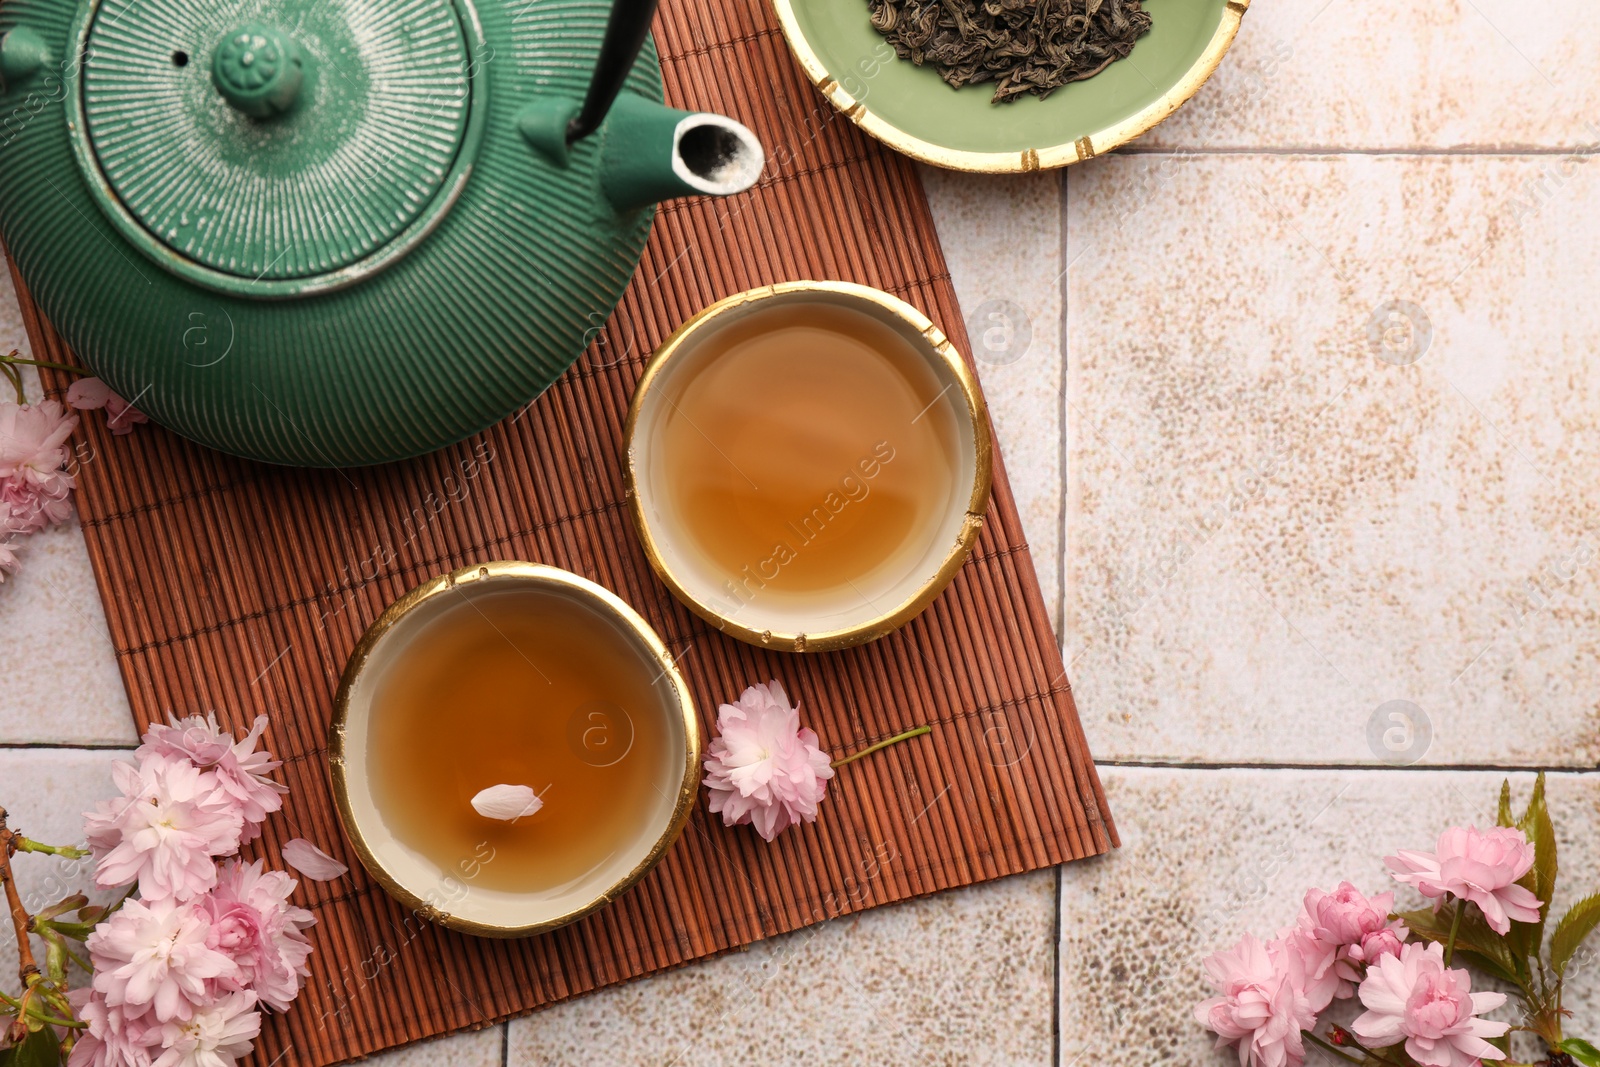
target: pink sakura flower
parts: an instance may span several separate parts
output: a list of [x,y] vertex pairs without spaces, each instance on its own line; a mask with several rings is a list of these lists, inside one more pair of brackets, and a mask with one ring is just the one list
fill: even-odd
[[828,781],[834,774],[828,754],[821,750],[814,731],[800,727],[797,709],[791,705],[780,683],[775,681],[747,688],[736,703],[719,706],[717,738],[709,745],[704,761],[711,813],[721,813],[726,825],[753,824],[758,833],[769,842],[790,825],[814,821]]
[[231,958],[238,972],[235,978],[218,980],[225,989],[252,990],[262,1003],[278,1011],[287,1011],[310,972],[306,962],[313,949],[302,931],[316,922],[311,913],[287,902],[297,882],[283,872],[264,871],[260,860],[247,865],[234,860],[224,866],[215,889],[197,902],[209,919],[208,946]]
[[1350,998],[1362,976],[1361,967],[1382,955],[1397,952],[1406,930],[1403,924],[1390,922],[1389,915],[1393,905],[1393,893],[1379,894],[1369,900],[1349,882],[1342,882],[1332,893],[1313,888],[1307,892],[1295,926],[1282,934],[1287,949],[1300,954],[1305,972],[1304,990],[1314,1012],[1321,1012],[1335,999]]
[[15,546],[8,538],[4,523],[4,506],[0,504],[0,585],[4,582],[8,574],[16,574],[20,568],[20,562],[16,553]]
[[103,995],[93,991],[85,1001],[77,1006],[79,1019],[87,1024],[88,1030],[79,1033],[66,1067],[151,1067],[153,1052],[159,1051],[162,1039],[162,1025],[153,1014],[131,1015],[118,1008],[109,1007]]
[[152,1012],[159,1022],[190,1020],[197,1006],[210,1003],[209,981],[238,976],[238,968],[229,956],[209,945],[210,927],[205,913],[197,903],[180,904],[169,898],[150,901],[130,899],[109,919],[97,926],[86,942],[94,968],[93,987],[108,1007],[121,1009],[125,1017]]
[[1463,969],[1446,969],[1440,944],[1409,943],[1399,956],[1387,955],[1370,968],[1358,991],[1367,1011],[1353,1022],[1354,1031],[1369,1047],[1384,1048],[1404,1042],[1406,1054],[1425,1067],[1477,1067],[1482,1059],[1503,1060],[1506,1055],[1484,1039],[1504,1035],[1510,1024],[1476,1018],[1480,1014],[1502,1006],[1507,996],[1494,992],[1472,993],[1469,973]]
[[189,1019],[169,1021],[162,1027],[161,1042],[164,1050],[150,1067],[234,1067],[239,1059],[249,1054],[260,1031],[261,1014],[255,1010],[256,996],[249,992],[236,992],[210,1000],[196,1009]]
[[85,377],[74,382],[67,392],[66,400],[71,407],[78,410],[90,410],[105,408],[109,426],[115,435],[124,435],[130,433],[134,425],[148,422],[148,417],[111,390],[103,381],[95,377]]
[[0,403],[0,500],[7,504],[11,513],[8,524],[13,532],[29,532],[58,521],[68,512],[67,497],[73,486],[73,476],[64,469],[71,457],[69,439],[78,422],[56,400],[44,400],[32,405]]
[[1401,953],[1404,939],[1409,932],[1403,923],[1396,922],[1393,926],[1364,935],[1359,943],[1347,947],[1344,951],[1344,958],[1355,963],[1369,966],[1385,956],[1397,955]]
[[212,776],[216,786],[239,810],[244,822],[239,842],[247,843],[259,836],[261,824],[268,814],[282,809],[282,796],[289,791],[266,776],[282,765],[267,750],[256,751],[257,744],[268,723],[267,716],[258,716],[248,734],[236,742],[231,734],[221,730],[213,712],[204,717],[196,716],[151,726],[135,754],[137,760],[152,755],[185,759]]
[[17,479],[0,482],[0,535],[28,535],[65,522],[71,517],[70,488],[70,476],[66,476],[69,480],[63,485],[45,488]]
[[1390,916],[1395,898],[1392,892],[1378,894],[1369,899],[1348,881],[1340,883],[1331,893],[1314,888],[1306,893],[1303,903],[1302,922],[1320,939],[1342,947],[1360,944],[1364,938],[1391,927]]
[[8,539],[13,536],[33,532],[27,528],[31,520],[30,516],[25,516],[14,509],[12,504],[4,495],[0,495],[0,539]]
[[1495,933],[1507,934],[1512,920],[1528,923],[1539,921],[1541,903],[1528,888],[1515,884],[1530,870],[1535,860],[1534,849],[1520,829],[1499,826],[1483,832],[1471,825],[1447,829],[1439,836],[1435,853],[1404,850],[1384,861],[1398,881],[1414,886],[1425,896],[1436,899],[1436,908],[1447,894],[1477,904]]
[[85,815],[85,832],[96,858],[96,883],[108,889],[137,881],[141,897],[150,902],[166,898],[185,901],[209,890],[216,884],[216,867],[212,858],[237,852],[244,821],[238,803],[219,790],[214,776],[199,770],[184,758],[148,754],[137,765],[121,761],[112,765],[113,781],[123,795],[101,803]]
[[1234,949],[1214,954],[1203,961],[1209,980],[1219,995],[1201,1002],[1195,1009],[1195,1017],[1204,1026],[1218,1034],[1217,1047],[1238,1046],[1241,1067],[1301,1067],[1305,1057],[1302,1032],[1316,1025],[1316,1016],[1304,992],[1304,975],[1301,958],[1280,941],[1264,945],[1248,933]]
[[1319,939],[1307,928],[1296,926],[1283,931],[1275,944],[1285,953],[1295,957],[1300,990],[1304,995],[1312,1012],[1320,1013],[1335,999],[1344,999],[1353,995],[1354,985],[1342,976],[1339,966],[1339,946]]
[[15,535],[27,535],[66,522],[72,515],[70,492],[73,487],[72,476],[61,471],[61,479],[41,484],[19,476],[0,480],[0,536]]

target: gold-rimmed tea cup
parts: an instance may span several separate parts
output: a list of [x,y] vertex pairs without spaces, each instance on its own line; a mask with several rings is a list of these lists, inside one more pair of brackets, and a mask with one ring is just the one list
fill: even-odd
[[[785,651],[824,652],[863,644],[890,634],[917,616],[948,586],[965,561],[980,532],[991,492],[993,449],[986,405],[972,370],[942,331],[921,311],[894,296],[866,286],[836,281],[794,281],[747,291],[712,304],[682,325],[655,353],[634,392],[626,428],[628,497],[631,515],[652,568],[679,600],[725,633],[752,644]],[[684,416],[679,401],[704,368],[721,356],[714,339],[726,329],[759,330],[755,317],[777,309],[847,308],[887,328],[913,352],[917,373],[931,375],[935,404],[948,407],[949,440],[946,457],[951,490],[902,557],[859,582],[847,576],[836,591],[805,602],[768,595],[760,566],[736,574],[698,550],[683,514],[672,502],[671,479],[685,475],[669,442],[668,423]]]
[[[348,663],[337,693],[329,739],[329,770],[339,818],[360,861],[385,890],[420,917],[469,934],[496,937],[528,936],[566,925],[604,906],[636,884],[665,854],[684,827],[697,797],[702,772],[699,720],[687,688],[664,644],[645,620],[615,594],[594,582],[556,567],[517,561],[493,561],[453,571],[416,587],[389,606],[361,639]],[[605,620],[622,646],[656,677],[650,686],[655,706],[631,709],[627,714],[659,716],[660,735],[666,738],[661,766],[643,770],[658,777],[649,807],[603,862],[570,883],[520,892],[474,883],[472,864],[456,870],[405,843],[389,821],[375,779],[371,736],[382,682],[449,608],[506,593],[531,593]],[[467,728],[441,710],[440,730]],[[530,707],[530,714],[559,714],[559,710]],[[440,802],[462,802],[460,797],[440,798]]]

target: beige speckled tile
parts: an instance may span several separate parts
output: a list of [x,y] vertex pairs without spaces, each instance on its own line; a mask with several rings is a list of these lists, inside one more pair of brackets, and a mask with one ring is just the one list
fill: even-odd
[[756,1063],[1043,1064],[1050,1060],[1054,872],[1046,871],[954,891],[798,931],[707,962],[569,1002],[511,1024],[509,1067],[752,1064]]
[[1061,186],[1059,174],[1043,174],[1009,177],[962,174],[923,167],[921,171],[955,287],[959,294],[971,343],[1051,619],[1058,618],[1060,451],[1060,252]]
[[[1240,156],[1192,158],[1167,171],[1162,191],[1132,216],[1118,216],[1117,196],[1167,161],[1155,156],[1110,158],[1073,171],[1069,184],[1067,591],[1065,642],[1090,743],[1100,759],[1247,762],[1461,762],[1594,766],[1600,759],[1600,532],[1593,526],[1600,501],[1600,250],[1600,163],[1575,166],[1540,209],[1507,200],[1546,159]],[[1432,337],[1416,362],[1383,306],[1395,299],[1413,302],[1417,338]],[[1431,744],[1406,746],[1384,704],[1411,701],[1410,719],[1431,725]]]
[[135,744],[137,740],[123,684],[115,663],[101,601],[79,527],[74,523],[30,536],[22,547],[23,571],[0,587],[0,632],[17,639],[8,663],[6,683],[0,687],[0,743]]
[[[1247,931],[1265,939],[1292,922],[1306,888],[1349,880],[1368,893],[1397,889],[1397,907],[1421,907],[1423,900],[1385,875],[1381,857],[1401,847],[1431,848],[1440,830],[1451,824],[1492,825],[1501,774],[1468,772],[1107,769],[1102,771],[1124,844],[1120,853],[1063,868],[1061,955],[1062,1066],[1109,1062],[1096,1051],[1124,1050],[1130,1063],[1160,1063],[1167,1067],[1216,1067],[1237,1062],[1237,1054],[1212,1052],[1212,1042],[1193,1020],[1189,1008],[1208,993],[1200,961],[1207,953],[1231,946]],[[1600,811],[1600,775],[1552,774],[1547,790],[1558,833],[1563,878],[1558,879],[1556,913],[1600,885],[1600,843],[1592,831]],[[1573,980],[1566,1003],[1574,1011],[1573,1033],[1600,1033],[1600,973],[1591,967]],[[1512,776],[1518,811],[1532,786],[1531,774]]]
[[20,349],[24,355],[30,354],[31,350],[21,318],[21,314],[11,278],[8,262],[3,251],[0,251],[0,354],[8,353],[13,349]]
[[390,1052],[377,1054],[361,1062],[376,1067],[502,1067],[504,1038],[504,1026],[494,1026],[484,1030],[460,1034],[432,1041],[427,1041]]
[[1466,0],[1400,6],[1351,0],[1260,0],[1249,8],[1233,47],[1214,76],[1179,113],[1136,143],[1139,149],[1328,148],[1440,149],[1461,146],[1592,146],[1600,141],[1600,67],[1593,62],[1594,43],[1600,33],[1600,8],[1587,0],[1555,0],[1534,6]]

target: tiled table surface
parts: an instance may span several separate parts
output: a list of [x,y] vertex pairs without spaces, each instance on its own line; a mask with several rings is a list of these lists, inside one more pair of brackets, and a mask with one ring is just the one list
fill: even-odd
[[[1464,0],[1417,6],[1337,0],[1257,0],[1224,67],[1184,111],[1130,149],[1060,173],[1005,179],[924,173],[1029,532],[1125,846],[1109,858],[948,894],[803,931],[706,964],[602,993],[509,1025],[380,1058],[380,1063],[478,1065],[817,1062],[1225,1064],[1187,1014],[1203,987],[1197,958],[1249,929],[1266,934],[1289,921],[1301,889],[1347,877],[1378,890],[1383,852],[1426,844],[1446,821],[1485,820],[1504,767],[1525,793],[1532,768],[1549,768],[1570,895],[1600,885],[1600,532],[1600,162],[1600,10],[1585,0],[1552,0],[1537,9]],[[30,540],[23,575],[1,588],[0,797],[34,831],[70,837],[83,804],[106,789],[105,764],[134,740],[80,532],[65,528]],[[1388,701],[1405,701],[1432,737],[1396,754],[1370,726]],[[1591,1038],[1600,1032],[1600,978],[1583,972],[1568,1003]],[[0,304],[0,351],[25,342],[8,290]]]

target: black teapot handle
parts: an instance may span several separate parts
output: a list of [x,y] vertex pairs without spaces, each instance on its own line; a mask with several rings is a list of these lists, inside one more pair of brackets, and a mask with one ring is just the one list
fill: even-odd
[[566,132],[566,142],[570,144],[594,132],[602,123],[629,75],[648,35],[658,0],[615,0],[593,78],[581,110],[571,121]]

